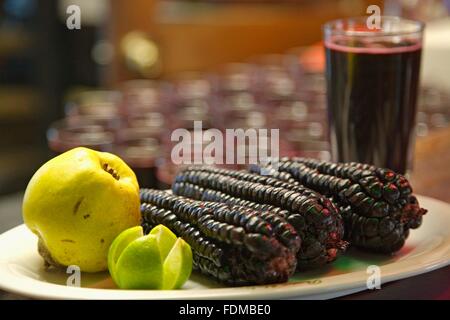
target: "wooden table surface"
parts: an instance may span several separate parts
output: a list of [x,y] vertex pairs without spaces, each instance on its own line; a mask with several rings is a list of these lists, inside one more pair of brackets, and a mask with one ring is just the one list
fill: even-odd
[[[432,132],[429,136],[417,139],[413,173],[410,177],[415,193],[436,198],[450,203],[450,128]],[[346,296],[340,299],[445,299],[450,300],[450,266],[432,272],[383,285],[381,290],[366,291]],[[22,193],[12,195],[0,198],[0,233],[22,223],[21,210]],[[23,299],[24,297],[11,294],[0,290],[0,299]]]

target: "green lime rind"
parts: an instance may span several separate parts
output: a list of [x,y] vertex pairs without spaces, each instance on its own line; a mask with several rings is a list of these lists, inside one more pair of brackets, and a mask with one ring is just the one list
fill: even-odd
[[154,235],[157,239],[158,245],[161,255],[161,260],[164,261],[175,244],[177,240],[177,238],[175,234],[169,229],[166,226],[162,225],[158,225],[152,229],[149,234],[150,235]]
[[150,233],[144,237],[142,227],[133,227],[122,232],[113,242],[109,250],[108,259],[108,265],[112,278],[118,287],[124,289],[161,289],[168,290],[181,288],[189,278],[192,271],[192,253],[191,248],[182,238],[177,238],[175,234],[166,227],[162,225],[158,225],[150,231]]
[[143,236],[143,229],[141,226],[137,226],[125,230],[120,233],[114,240],[111,245],[108,252],[108,268],[111,276],[114,282],[118,285],[117,277],[115,275],[116,264],[123,251],[130,243],[139,238]]
[[118,280],[118,286],[123,289],[161,289],[163,280],[163,265],[157,239],[154,235],[147,235],[135,240],[124,249],[117,262],[115,273]]
[[173,289],[178,289],[182,287],[184,283],[188,280],[192,271],[192,252],[190,247],[182,238],[178,238],[164,262],[163,265],[163,284],[162,289],[168,290]]

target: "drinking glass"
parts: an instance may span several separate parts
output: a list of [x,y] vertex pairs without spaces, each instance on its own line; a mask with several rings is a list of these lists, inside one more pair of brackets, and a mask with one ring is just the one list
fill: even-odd
[[326,58],[326,74],[329,133],[333,160],[343,162],[355,161],[388,168],[404,174],[410,167],[415,136],[416,111],[424,23],[408,20],[397,17],[381,16],[379,27],[368,22],[368,17],[352,18],[332,21],[325,24],[323,29]]

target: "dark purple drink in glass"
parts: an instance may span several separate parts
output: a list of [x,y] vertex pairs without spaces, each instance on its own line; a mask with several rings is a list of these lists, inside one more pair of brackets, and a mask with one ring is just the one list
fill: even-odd
[[423,23],[392,17],[381,17],[381,29],[369,29],[366,24],[367,18],[358,18],[333,21],[324,25],[326,60],[327,96],[330,140],[333,160],[343,162],[356,161],[389,168],[403,174],[410,168],[415,134],[416,111],[422,43]]

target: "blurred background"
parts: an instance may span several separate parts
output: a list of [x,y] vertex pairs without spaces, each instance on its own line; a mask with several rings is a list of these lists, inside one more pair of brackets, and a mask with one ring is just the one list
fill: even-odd
[[[386,14],[427,21],[424,51],[417,132],[419,140],[448,127],[450,120],[450,0],[390,0],[386,1],[342,0],[194,0],[189,1],[151,0],[0,0],[0,195],[23,190],[32,174],[45,160],[68,149],[81,145],[118,154],[133,167],[142,186],[165,188],[170,182],[175,169],[170,160],[171,143],[170,134],[174,128],[192,129],[193,120],[203,120],[203,128],[280,128],[280,155],[300,155],[326,159],[330,157],[327,136],[323,71],[324,61],[321,26],[326,21],[344,17],[365,15],[367,5],[378,4]],[[66,8],[74,4],[80,7],[81,29],[68,29],[66,22],[70,15]],[[424,156],[433,155],[433,143],[443,143],[432,139]]]

